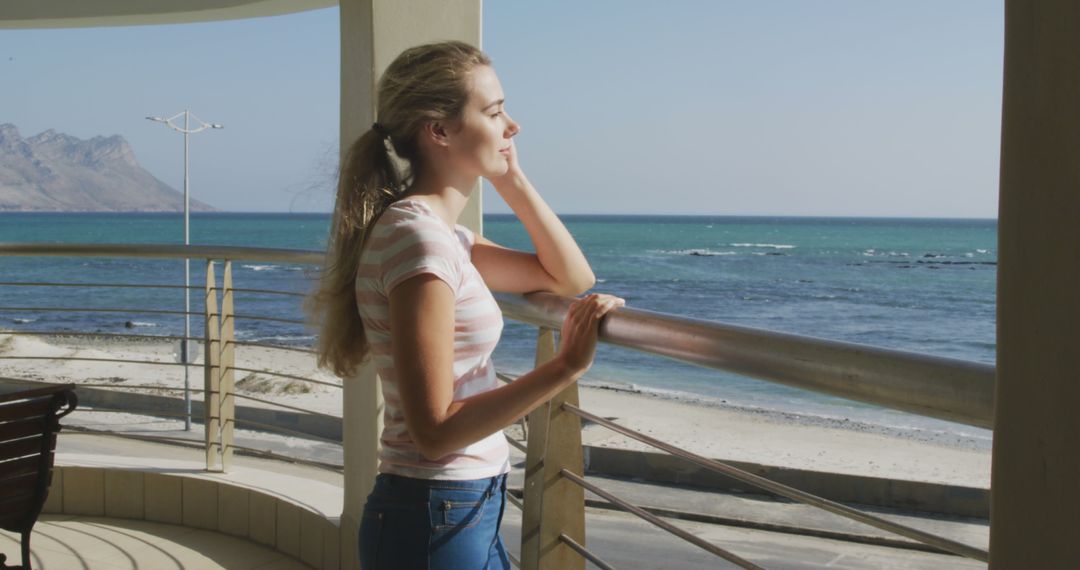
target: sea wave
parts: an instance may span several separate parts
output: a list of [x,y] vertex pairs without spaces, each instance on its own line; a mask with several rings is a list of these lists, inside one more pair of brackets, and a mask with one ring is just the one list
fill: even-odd
[[652,253],[659,253],[673,255],[705,256],[706,257],[717,256],[738,255],[738,252],[730,251],[717,251],[706,248],[695,248],[691,249],[667,250],[648,250]]
[[785,244],[757,243],[731,243],[727,246],[734,247],[747,247],[762,248],[785,249],[793,249],[797,247],[795,245]]
[[26,324],[30,323],[38,321],[36,320],[38,319],[28,318],[13,318],[12,321],[13,322],[17,324]]
[[862,256],[873,257],[881,256],[884,257],[902,257],[906,258],[911,256],[908,252],[898,251],[878,251],[872,248],[863,251]]

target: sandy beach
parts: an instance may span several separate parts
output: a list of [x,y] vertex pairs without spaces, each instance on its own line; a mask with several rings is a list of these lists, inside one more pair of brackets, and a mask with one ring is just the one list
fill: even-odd
[[[864,422],[718,405],[712,406],[645,395],[628,390],[589,386],[587,376],[580,392],[581,408],[627,427],[710,458],[758,463],[766,465],[987,488],[990,482],[990,452],[984,441],[947,434],[899,430]],[[182,388],[183,374],[181,366],[66,360],[23,359],[10,357],[109,358],[167,363],[177,363],[177,343],[152,339],[106,339],[83,336],[12,335],[0,333],[0,377],[62,383],[105,384],[126,390],[161,393],[141,386]],[[239,370],[236,375],[238,393],[334,415],[341,415],[340,388]],[[341,380],[316,368],[313,356],[303,352],[255,347],[237,346],[237,367],[270,371],[317,380],[339,386]],[[582,430],[585,445],[645,450],[650,447],[591,423]],[[201,399],[202,376],[201,357],[189,371],[195,399]],[[242,405],[265,405],[248,400]]]

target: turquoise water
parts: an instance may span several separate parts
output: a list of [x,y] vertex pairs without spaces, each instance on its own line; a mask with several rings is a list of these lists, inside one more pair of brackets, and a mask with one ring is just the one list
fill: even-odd
[[[599,280],[595,290],[623,296],[630,307],[989,363],[995,362],[996,220],[608,216],[566,216],[565,221],[589,259]],[[669,396],[820,415],[869,418],[893,423],[918,422],[913,418],[604,345],[587,381],[635,388]],[[183,329],[180,317],[134,313],[133,307],[183,309],[180,292],[130,289],[49,289],[0,286],[0,328],[24,330],[97,330],[151,334],[177,334]],[[0,242],[181,243],[183,222],[177,214],[0,214]],[[315,214],[195,214],[192,219],[192,243],[318,249],[324,246],[329,217]],[[179,283],[183,278],[182,262],[121,259],[0,258],[0,281]],[[239,261],[234,267],[237,287],[307,291],[314,275],[309,267]],[[522,372],[531,366],[535,329],[509,322],[495,357],[500,368]],[[238,337],[292,344],[309,344],[314,336],[301,326],[239,319]],[[302,316],[296,298],[249,294],[237,298],[237,312],[294,318]],[[528,248],[528,236],[511,216],[486,216],[485,235],[506,246]],[[119,313],[32,312],[7,309],[31,306],[122,308]],[[192,283],[203,284],[202,262],[193,262]],[[198,294],[192,296],[193,310],[201,311]]]

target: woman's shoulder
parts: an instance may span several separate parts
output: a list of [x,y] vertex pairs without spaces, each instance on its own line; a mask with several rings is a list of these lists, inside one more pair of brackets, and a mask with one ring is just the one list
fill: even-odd
[[461,238],[448,232],[446,224],[439,218],[423,203],[410,200],[400,200],[390,205],[383,213],[372,228],[369,245],[374,249],[393,247],[397,249],[413,244],[423,243],[448,245]]

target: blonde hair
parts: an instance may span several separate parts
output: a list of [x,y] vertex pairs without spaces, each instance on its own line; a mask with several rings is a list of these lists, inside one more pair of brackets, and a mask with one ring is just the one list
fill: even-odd
[[[318,288],[309,298],[306,307],[319,332],[317,347],[319,365],[343,377],[351,376],[367,358],[369,351],[364,324],[359,315],[355,293],[355,284],[360,255],[371,227],[387,207],[401,197],[422,167],[418,144],[419,133],[426,123],[459,118],[468,98],[468,74],[477,66],[490,64],[490,59],[478,49],[464,42],[449,41],[413,47],[400,54],[383,73],[377,88],[377,123],[350,146],[340,165],[336,200],[328,241],[328,249]],[[405,172],[399,172],[390,153],[394,153],[409,165]]]

